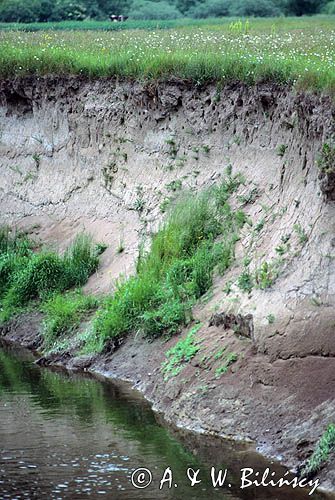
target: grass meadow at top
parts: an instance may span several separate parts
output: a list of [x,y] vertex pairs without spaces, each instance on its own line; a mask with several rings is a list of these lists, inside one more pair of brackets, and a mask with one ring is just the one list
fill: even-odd
[[[41,26],[53,28],[34,31],[23,31],[3,29],[4,25],[0,25],[0,77],[7,78],[18,76],[55,74],[60,75],[82,74],[91,77],[117,77],[150,80],[168,79],[174,77],[190,80],[196,84],[212,81],[241,81],[252,84],[262,81],[271,81],[294,86],[303,89],[324,91],[335,94],[335,15],[297,18],[276,18],[241,20],[225,18],[220,19],[163,21],[112,23],[88,21],[73,23],[63,23]],[[14,26],[18,28],[34,29],[28,25]],[[84,29],[78,30],[79,25]]]

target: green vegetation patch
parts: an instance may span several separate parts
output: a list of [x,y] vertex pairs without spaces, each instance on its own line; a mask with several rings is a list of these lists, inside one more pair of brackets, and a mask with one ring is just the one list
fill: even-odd
[[164,334],[169,336],[178,332],[191,318],[191,309],[196,300],[205,294],[212,285],[215,267],[222,273],[230,266],[234,257],[234,250],[238,232],[243,223],[233,210],[228,202],[230,195],[236,190],[243,180],[239,175],[232,175],[230,167],[226,176],[220,185],[197,195],[183,194],[168,214],[167,219],[158,232],[153,238],[150,251],[146,253],[140,252],[137,264],[137,275],[118,281],[114,295],[108,297],[97,313],[93,326],[93,332],[87,348],[99,352],[109,339],[121,337],[131,332],[143,332],[147,337],[154,338]]
[[303,227],[299,224],[294,224],[293,228],[298,237],[299,242],[302,246],[303,245],[308,241],[308,236],[306,232]]
[[244,292],[250,293],[254,285],[254,278],[250,271],[248,267],[246,266],[240,276],[238,277],[237,282],[238,287]]
[[13,278],[20,269],[24,268],[32,254],[33,242],[26,237],[23,233],[12,233],[8,227],[1,227],[0,230],[0,301],[8,289]]
[[93,312],[99,306],[99,300],[91,296],[85,296],[80,290],[76,290],[63,294],[59,293],[51,297],[43,304],[41,309],[45,314],[45,318],[42,333],[44,341],[43,347],[47,350],[54,348],[59,339],[65,335],[68,337],[76,331],[81,323],[89,313]]
[[272,286],[272,285],[278,277],[280,271],[281,259],[278,258],[271,261],[264,261],[260,266],[260,267],[255,270],[255,279],[256,287],[263,290]]
[[[106,77],[110,76],[146,80],[168,79],[174,77],[190,80],[197,84],[214,81],[224,82],[241,81],[250,84],[267,81],[296,86],[305,89],[334,92],[335,86],[334,55],[335,17],[324,17],[293,19],[253,19],[244,23],[227,19],[193,21],[194,26],[187,20],[166,21],[181,27],[159,31],[160,22],[152,22],[149,30],[129,29],[125,32],[121,28],[131,28],[135,25],[124,23],[111,23],[105,27],[114,31],[84,31],[86,25],[89,30],[93,25],[82,23],[82,31],[56,31],[18,32],[19,25],[14,26],[14,31],[2,31],[0,39],[0,76],[4,78],[16,76],[57,74],[62,75],[85,75],[91,77]],[[171,145],[171,155],[176,155],[175,146]]]
[[269,324],[273,324],[275,322],[276,318],[274,314],[270,313],[271,314],[268,314],[266,318]]
[[226,355],[224,364],[218,368],[216,369],[215,374],[218,377],[222,375],[222,374],[226,374],[228,371],[230,366],[235,363],[238,359],[238,355],[235,353],[231,352]]
[[[268,288],[272,286],[280,274],[281,268],[283,264],[283,257],[279,257],[270,261],[263,261],[258,268],[256,268],[252,273],[249,268],[249,260],[244,267],[243,271],[237,280],[237,286],[244,292],[250,293],[254,287],[263,290]],[[281,250],[279,253],[281,254]]]
[[92,242],[88,235],[80,234],[62,257],[53,251],[44,250],[37,252],[33,252],[33,243],[22,234],[12,233],[8,228],[1,228],[0,236],[0,322],[7,321],[14,314],[34,300],[46,300],[52,294],[85,284],[89,276],[97,269],[99,260],[97,255],[100,251]]
[[330,424],[324,433],[319,440],[313,453],[305,465],[300,472],[300,476],[309,478],[313,476],[325,465],[329,458],[335,451],[335,424]]
[[185,366],[197,353],[200,349],[200,345],[195,339],[195,335],[202,325],[198,324],[192,327],[184,339],[179,340],[173,348],[169,349],[166,353],[167,360],[163,363],[162,368],[162,372],[164,375],[165,381],[172,377],[178,375]]
[[335,171],[335,145],[331,143],[324,143],[321,152],[317,161],[317,164],[319,168],[322,173],[327,174],[334,173]]

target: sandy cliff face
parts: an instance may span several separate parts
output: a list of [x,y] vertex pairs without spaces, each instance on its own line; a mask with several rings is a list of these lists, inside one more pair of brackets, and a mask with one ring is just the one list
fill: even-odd
[[[248,436],[287,457],[302,457],[327,423],[335,419],[334,386],[335,356],[335,190],[332,176],[321,174],[315,162],[323,146],[335,133],[333,104],[328,97],[297,94],[287,89],[264,84],[252,89],[237,84],[221,88],[213,84],[199,89],[178,81],[161,84],[145,84],[108,80],[91,81],[48,77],[0,83],[0,161],[1,175],[0,202],[1,222],[17,223],[45,241],[63,246],[81,229],[90,230],[97,240],[103,240],[110,246],[103,256],[99,273],[91,278],[87,286],[88,290],[108,292],[116,275],[132,272],[139,243],[157,228],[169,199],[175,198],[181,190],[201,190],[219,181],[228,165],[247,179],[233,202],[244,209],[249,217],[236,248],[236,262],[226,276],[216,280],[212,296],[195,310],[195,315],[205,323],[199,334],[208,350],[227,340],[230,349],[242,355],[238,371],[227,375],[223,385],[203,374],[204,384],[214,384],[214,392],[194,398],[199,381],[196,362],[188,368],[189,385],[182,384],[186,374],[164,383],[158,369],[162,360],[162,347],[159,341],[139,351],[138,341],[128,341],[103,368],[139,382],[142,389],[171,419],[228,434]],[[278,275],[269,288],[242,292],[236,283],[243,270],[246,257],[252,272],[266,265]],[[223,324],[207,325],[214,311],[252,316],[252,339],[240,338]],[[118,255],[117,248],[121,240],[126,251]],[[154,363],[153,370],[145,368],[148,362]]]

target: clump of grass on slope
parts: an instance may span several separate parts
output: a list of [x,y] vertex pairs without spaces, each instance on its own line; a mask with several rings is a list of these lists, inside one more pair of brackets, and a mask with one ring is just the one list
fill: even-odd
[[300,476],[309,478],[315,475],[325,464],[329,458],[332,453],[335,453],[335,424],[330,424],[324,433],[319,440],[313,453],[305,465],[300,472]]
[[192,304],[209,289],[212,284],[214,269],[217,265],[222,273],[228,268],[232,261],[240,223],[228,202],[229,196],[238,187],[242,180],[239,176],[232,176],[229,170],[226,179],[218,186],[197,195],[184,195],[169,214],[167,221],[153,238],[150,251],[139,256],[136,275],[118,283],[114,295],[108,298],[102,308],[98,311],[95,321],[89,349],[101,350],[107,340],[125,335],[132,331],[140,331],[150,338],[165,334],[172,335],[189,321]]
[[1,227],[0,230],[0,301],[3,296],[10,285],[12,279],[19,269],[24,267],[28,263],[29,259],[32,255],[32,249],[33,243],[22,233],[16,232],[12,232],[9,227]]
[[24,253],[31,248],[33,244],[31,240],[29,240],[25,234],[21,232],[14,232],[7,226],[2,226],[0,229],[0,255],[12,252],[20,253]]
[[20,242],[9,244],[5,250],[0,254],[0,268],[1,308],[0,321],[6,321],[17,311],[28,304],[31,300],[47,298],[51,293],[64,291],[73,287],[83,285],[98,266],[98,258],[96,250],[89,236],[79,235],[67,251],[64,256],[60,256],[54,252],[46,251],[34,253],[29,246],[29,241],[24,239]]
[[71,334],[77,329],[81,322],[85,317],[87,313],[91,312],[97,308],[99,303],[97,299],[91,296],[84,296],[80,290],[76,290],[65,294],[59,293],[53,296],[42,305],[42,310],[45,314],[44,326],[42,332],[44,343],[44,348],[49,349],[53,347],[60,337]]
[[76,238],[73,243],[66,251],[63,258],[63,262],[66,269],[66,288],[70,288],[74,286],[81,286],[85,284],[92,273],[97,269],[99,262],[98,254],[105,249],[100,244],[94,245],[89,234],[81,233]]

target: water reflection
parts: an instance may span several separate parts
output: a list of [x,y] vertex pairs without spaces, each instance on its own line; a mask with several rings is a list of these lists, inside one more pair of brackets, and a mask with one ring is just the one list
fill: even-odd
[[[240,462],[236,461],[236,453],[227,452],[221,441],[213,444],[210,439],[184,433],[174,436],[158,423],[148,404],[127,389],[87,377],[42,369],[32,363],[32,357],[25,351],[0,344],[0,497],[4,499],[76,499],[108,497],[114,499],[212,499],[287,498],[294,499],[311,498],[304,492],[292,493],[264,491],[239,490],[237,474]],[[218,465],[231,468],[230,478],[234,483],[231,488],[215,490],[208,480],[209,465]],[[148,467],[152,472],[154,481],[149,488],[138,490],[131,485],[130,478],[133,470],[139,467]],[[159,491],[159,481],[168,465],[173,470],[173,488]],[[202,471],[201,484],[191,488],[185,472],[189,466]],[[187,449],[195,450],[198,456],[191,453]]]

